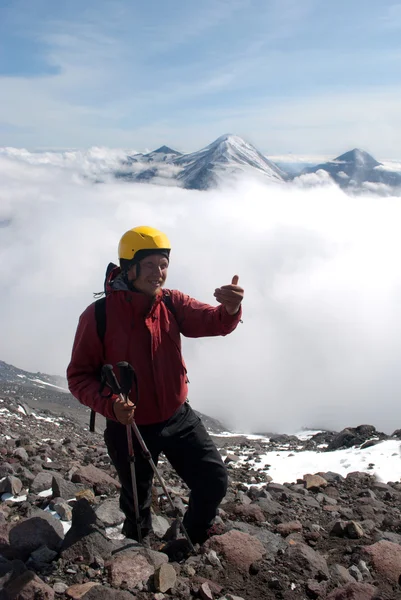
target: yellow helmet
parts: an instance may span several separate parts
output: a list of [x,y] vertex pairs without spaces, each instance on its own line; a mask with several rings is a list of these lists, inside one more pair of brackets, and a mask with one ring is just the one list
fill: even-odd
[[157,229],[147,226],[139,226],[128,231],[123,235],[119,243],[118,250],[118,254],[120,261],[126,261],[135,262],[150,253],[160,252],[168,257],[171,249],[171,245],[166,235]]

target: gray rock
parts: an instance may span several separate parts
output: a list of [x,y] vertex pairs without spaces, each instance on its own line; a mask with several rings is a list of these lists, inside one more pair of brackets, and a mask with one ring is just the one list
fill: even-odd
[[288,547],[286,552],[292,563],[292,568],[297,572],[303,573],[304,569],[310,572],[315,576],[317,576],[323,579],[329,579],[329,571],[327,563],[323,556],[305,544],[301,543],[297,543]]
[[74,504],[72,518],[72,526],[65,536],[61,551],[62,559],[75,562],[81,555],[89,566],[96,563],[98,557],[104,560],[110,560],[112,551],[115,547],[112,541],[108,539],[105,533],[103,525],[97,517],[93,509],[87,500],[83,499],[78,501]]
[[56,581],[53,585],[53,589],[56,594],[63,595],[66,591],[68,589],[68,585],[61,581]]
[[228,464],[232,462],[236,463],[240,461],[240,457],[236,456],[238,455],[231,454],[227,454],[227,455],[224,460],[224,464]]
[[307,497],[304,499],[304,503],[306,507],[313,508],[320,508],[320,504],[319,503],[315,498],[311,497]]
[[339,537],[343,537],[346,535],[347,529],[347,523],[343,521],[338,521],[336,522],[335,522],[330,531],[330,535],[333,536]]
[[119,501],[116,497],[115,499],[109,499],[104,502],[98,506],[95,510],[97,517],[108,527],[112,527],[120,524],[124,521],[125,517],[124,513],[120,509],[119,505]]
[[281,484],[273,483],[269,483],[265,488],[267,492],[274,494],[280,494],[283,492],[288,492],[288,488],[285,486]]
[[351,574],[349,572],[344,566],[339,564],[334,564],[330,569],[330,573],[332,581],[337,585],[341,585],[355,581]]
[[322,493],[318,493],[316,496],[316,500],[321,503],[326,504],[333,505],[333,506],[338,504],[337,500],[327,495]]
[[265,515],[272,516],[278,515],[283,512],[283,508],[278,502],[262,498],[258,498],[254,504],[254,505],[259,507]]
[[51,483],[52,492],[54,497],[62,498],[66,500],[71,500],[75,499],[76,493],[84,488],[84,485],[75,484],[65,479],[60,475],[56,473],[53,477]]
[[4,480],[0,482],[0,494],[7,493],[11,494],[14,496],[18,496],[21,492],[23,488],[23,485],[20,479],[12,475],[7,475]]
[[18,458],[23,462],[27,462],[29,459],[29,457],[27,451],[22,447],[18,447],[14,452],[14,456]]
[[168,562],[168,557],[166,553],[160,552],[147,548],[141,548],[141,553],[147,560],[151,564],[152,564],[155,569],[159,567],[163,564]]
[[340,474],[334,472],[328,471],[330,472],[320,473],[319,474],[330,483],[339,483],[345,481],[345,478]]
[[10,561],[4,560],[4,562],[0,562],[0,599],[1,597],[1,591],[12,579],[17,577],[23,573],[27,571],[27,567],[25,566],[24,562],[20,560],[16,560]]
[[170,526],[169,521],[165,518],[163,516],[152,513],[152,528],[155,535],[160,538],[163,538]]
[[56,558],[58,554],[53,550],[44,545],[31,553],[31,559],[38,563],[50,563]]
[[214,596],[212,591],[208,582],[204,582],[200,584],[199,593],[201,600],[214,600]]
[[174,568],[171,564],[165,563],[159,567],[155,570],[154,577],[154,582],[156,590],[163,593],[173,589],[175,586],[177,578],[176,572]]
[[47,471],[40,471],[35,477],[33,481],[30,486],[30,492],[34,494],[38,494],[41,492],[52,488],[52,481],[54,473]]
[[219,559],[215,550],[210,550],[206,555],[206,559],[208,563],[218,569],[221,569],[222,567],[220,559]]
[[246,505],[248,505],[252,503],[252,499],[242,491],[239,491],[236,495],[235,500],[240,503]]
[[357,582],[361,582],[363,581],[363,577],[362,574],[359,569],[356,565],[351,565],[348,570],[350,574]]
[[12,552],[16,558],[20,558],[26,561],[32,552],[45,545],[55,551],[59,550],[63,541],[64,535],[64,530],[59,520],[54,518],[50,513],[37,509],[30,512],[33,516],[15,525],[10,529],[9,536],[10,544]]
[[12,465],[6,462],[3,462],[0,466],[0,478],[6,477],[8,475],[16,473]]
[[35,478],[35,475],[27,468],[23,466],[22,466],[18,468],[18,473],[19,479],[20,477],[23,482],[26,482],[30,487],[30,485]]
[[60,516],[61,520],[66,521],[71,521],[72,519],[72,509],[67,502],[61,499],[59,501],[54,503],[53,506],[53,510]]
[[391,532],[387,532],[387,531],[383,532],[379,531],[376,536],[376,541],[385,540],[401,545],[401,534],[399,534]]
[[355,521],[350,521],[347,525],[346,529],[346,533],[349,538],[352,539],[358,539],[362,538],[365,534],[364,530],[360,523],[359,523]]
[[98,585],[91,588],[85,595],[83,600],[134,600],[136,596],[127,591],[121,590],[117,590],[104,586]]
[[110,560],[113,546],[107,537],[104,532],[94,529],[91,531],[86,531],[85,535],[81,535],[71,528],[66,535],[61,550],[61,555],[64,560],[74,562],[82,556],[86,564],[91,565],[96,561],[98,555],[104,560]]
[[371,580],[372,578],[370,571],[365,561],[361,560],[358,563],[358,568],[362,575],[364,580]]

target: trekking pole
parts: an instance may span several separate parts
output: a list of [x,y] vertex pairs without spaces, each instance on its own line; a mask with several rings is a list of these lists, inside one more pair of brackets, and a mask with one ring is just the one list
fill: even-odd
[[[138,542],[142,544],[142,536],[140,522],[139,504],[136,479],[135,462],[135,456],[132,438],[132,430],[129,424],[127,424],[126,429],[128,444],[128,451],[132,484],[132,488],[136,525],[138,538]],[[128,380],[125,378],[124,383],[124,387],[121,387],[116,378],[112,365],[107,364],[102,367],[102,374],[112,391],[120,397],[124,402],[128,402],[128,396],[131,386],[127,389]]]
[[[176,517],[181,529],[189,544],[191,551],[195,553],[195,550],[191,540],[182,520],[178,514],[177,508],[175,507],[164,481],[158,470],[138,428],[134,420],[131,426],[126,426],[132,428],[134,432],[143,454],[148,461],[152,469],[154,474],[163,490],[172,510]],[[138,383],[136,374],[132,366],[126,362],[120,362],[116,364],[119,368],[120,374],[120,381],[124,383],[122,386],[124,390],[131,389],[132,381],[135,386],[136,396],[137,400],[139,396]]]

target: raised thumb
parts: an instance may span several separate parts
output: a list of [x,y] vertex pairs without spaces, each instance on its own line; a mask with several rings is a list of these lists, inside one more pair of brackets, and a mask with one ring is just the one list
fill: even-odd
[[232,279],[232,285],[238,285],[239,280],[239,276],[238,275],[234,275]]

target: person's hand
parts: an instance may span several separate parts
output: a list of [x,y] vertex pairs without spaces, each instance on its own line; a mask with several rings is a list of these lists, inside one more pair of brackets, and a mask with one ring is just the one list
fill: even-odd
[[239,278],[236,274],[232,279],[231,284],[222,286],[222,287],[215,289],[214,296],[218,302],[222,304],[230,315],[235,315],[239,311],[241,303],[243,299],[244,294],[244,290],[238,284]]
[[113,408],[115,416],[118,422],[124,425],[129,425],[133,422],[134,418],[135,405],[129,400],[124,401],[119,397],[113,402]]

